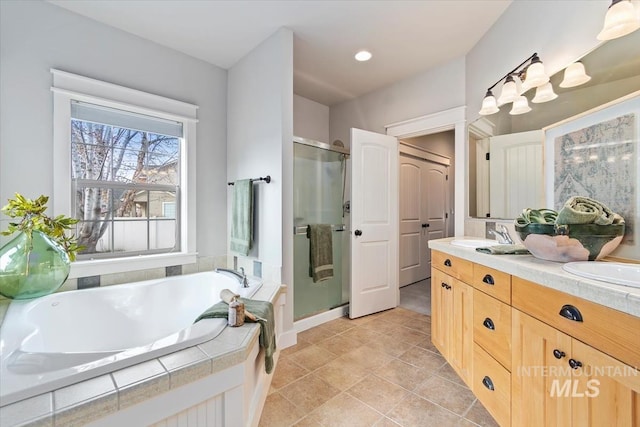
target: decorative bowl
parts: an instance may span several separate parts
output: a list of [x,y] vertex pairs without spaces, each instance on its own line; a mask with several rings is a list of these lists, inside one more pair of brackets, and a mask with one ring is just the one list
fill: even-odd
[[564,225],[537,223],[531,223],[526,225],[515,225],[515,229],[524,246],[537,258],[558,262],[587,261],[599,260],[612,252],[621,243],[625,228],[624,224],[601,225],[593,224],[574,224]]

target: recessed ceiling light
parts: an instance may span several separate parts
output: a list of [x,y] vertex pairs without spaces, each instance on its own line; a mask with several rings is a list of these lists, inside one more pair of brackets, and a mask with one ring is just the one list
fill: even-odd
[[363,50],[358,52],[355,55],[355,59],[362,62],[371,59],[372,55],[369,51]]

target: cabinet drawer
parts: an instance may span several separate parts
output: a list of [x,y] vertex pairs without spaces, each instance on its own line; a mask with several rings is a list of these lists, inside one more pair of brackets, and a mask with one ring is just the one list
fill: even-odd
[[473,391],[478,398],[487,410],[494,418],[500,426],[509,426],[511,418],[511,374],[478,345],[476,344],[474,348]]
[[473,264],[473,280],[471,284],[477,289],[490,295],[508,304],[511,304],[511,275],[479,264]]
[[508,370],[511,371],[511,338],[512,328],[511,307],[504,303],[481,292],[475,292],[474,295],[473,321],[474,325],[473,330],[474,341],[478,344]]
[[[640,368],[640,318],[543,286],[531,282],[514,276],[512,280],[512,305],[527,314],[542,321],[595,348],[635,368]],[[561,311],[568,315],[567,311],[574,309],[579,311],[582,321],[572,320],[561,315]]]
[[437,251],[432,251],[432,267],[436,268],[457,279],[467,283],[471,283],[473,276],[473,263],[469,261],[462,259]]

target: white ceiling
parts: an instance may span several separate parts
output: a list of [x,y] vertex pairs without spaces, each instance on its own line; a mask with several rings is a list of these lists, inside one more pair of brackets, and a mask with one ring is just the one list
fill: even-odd
[[[292,0],[288,1],[138,0],[119,1],[113,0],[50,0],[51,3],[227,69],[283,26],[294,31],[294,93],[329,106],[359,96],[465,55],[493,24],[509,5],[512,0],[334,1]],[[352,57],[360,48],[373,52],[373,59],[365,63],[357,63]]]

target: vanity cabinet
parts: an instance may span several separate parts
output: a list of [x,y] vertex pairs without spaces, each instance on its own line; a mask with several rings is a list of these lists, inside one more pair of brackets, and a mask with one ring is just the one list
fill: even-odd
[[438,251],[432,251],[432,339],[434,344],[501,426],[640,426],[640,318],[485,266]]
[[[452,276],[471,278],[471,264],[463,263],[455,257],[446,257],[438,259],[435,257],[432,262],[431,292],[432,310],[432,342],[462,379],[469,385],[471,380],[473,352],[473,287]],[[439,270],[446,268],[446,272]]]

